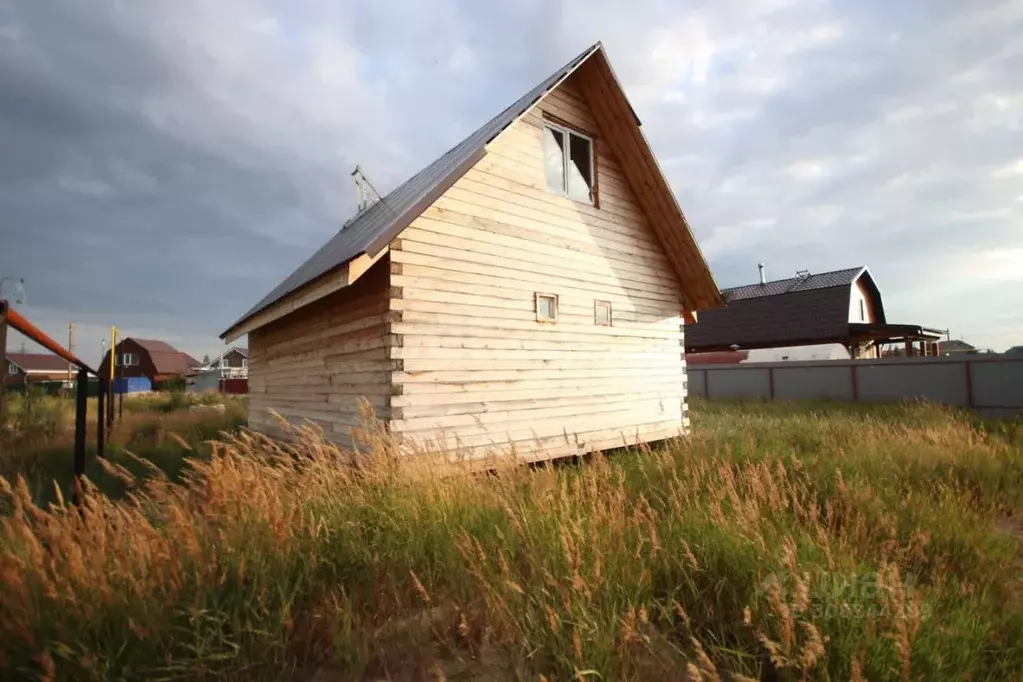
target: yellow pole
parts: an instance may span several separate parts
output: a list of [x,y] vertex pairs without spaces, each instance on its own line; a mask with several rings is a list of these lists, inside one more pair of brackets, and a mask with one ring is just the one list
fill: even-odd
[[114,370],[116,353],[117,333],[118,330],[116,326],[111,326],[111,338],[109,372],[109,377],[112,383],[114,379]]

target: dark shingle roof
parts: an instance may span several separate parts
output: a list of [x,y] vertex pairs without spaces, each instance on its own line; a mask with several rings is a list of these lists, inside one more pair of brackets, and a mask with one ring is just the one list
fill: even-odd
[[536,101],[601,46],[598,42],[573,59],[438,159],[344,225],[342,229],[317,252],[233,324],[233,328],[295,290],[363,253],[376,254],[472,166],[483,154],[485,145],[531,107]]
[[865,266],[830,272],[748,285],[723,290],[726,306],[701,312],[697,324],[687,325],[685,331],[685,346],[689,352],[709,351],[728,348],[734,344],[742,348],[778,347],[811,343],[829,343],[848,336],[852,284],[863,276],[871,301],[875,321],[882,323],[886,321],[879,292]]
[[861,266],[852,268],[816,274],[811,274],[806,277],[795,277],[786,279],[770,281],[764,284],[756,283],[722,290],[725,300],[729,302],[767,296],[839,286],[850,286],[865,269]]

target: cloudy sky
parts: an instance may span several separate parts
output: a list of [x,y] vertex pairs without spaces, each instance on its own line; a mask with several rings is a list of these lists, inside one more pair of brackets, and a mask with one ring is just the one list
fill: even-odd
[[57,338],[65,338],[68,320],[76,320],[83,357],[97,358],[104,329],[115,323],[128,335],[162,338],[200,357],[222,347],[216,336],[332,235],[353,211],[355,192],[348,173],[359,162],[382,191],[390,190],[592,42],[602,40],[722,288],[754,281],[760,259],[773,277],[868,264],[882,290],[890,320],[945,328],[975,344],[1000,350],[1023,341],[1023,2],[1019,0],[918,0],[890,1],[758,0],[505,2],[376,0],[372,2],[221,0],[0,0],[0,276],[26,278],[26,314]]

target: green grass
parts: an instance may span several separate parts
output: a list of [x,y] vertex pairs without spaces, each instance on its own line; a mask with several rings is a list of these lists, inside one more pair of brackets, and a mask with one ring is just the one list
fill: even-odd
[[[134,455],[154,463],[164,472],[175,479],[181,471],[186,457],[206,457],[212,451],[208,441],[218,438],[222,432],[230,432],[245,424],[245,400],[211,394],[195,396],[182,393],[160,393],[124,399],[123,418],[115,420],[114,432],[107,434],[106,460],[126,468],[137,476],[144,477],[150,472]],[[72,399],[30,393],[26,396],[15,396],[8,406],[8,427],[0,436],[0,475],[12,481],[19,475],[25,478],[35,504],[43,506],[56,500],[58,487],[65,498],[72,490],[74,441],[74,404]],[[123,481],[109,473],[96,458],[96,399],[88,402],[86,475],[106,494],[114,498],[122,496],[126,489]],[[205,406],[209,409],[189,410],[195,406]],[[224,410],[212,408],[221,403]],[[4,502],[0,500],[0,511],[4,510]]]
[[696,403],[693,438],[556,467],[439,476],[435,461],[395,462],[386,433],[372,428],[365,437],[380,453],[352,468],[350,454],[339,452],[309,430],[287,448],[243,433],[185,471],[179,485],[153,475],[143,485],[111,466],[130,491],[120,502],[93,491],[85,512],[33,506],[31,489],[11,482],[12,515],[0,521],[0,571],[5,583],[0,620],[0,676],[69,680],[138,679],[356,679],[822,679],[1016,679],[1023,668],[1023,613],[1020,568],[1019,514],[1023,484],[1023,424],[982,420],[929,404],[871,407],[824,404]]

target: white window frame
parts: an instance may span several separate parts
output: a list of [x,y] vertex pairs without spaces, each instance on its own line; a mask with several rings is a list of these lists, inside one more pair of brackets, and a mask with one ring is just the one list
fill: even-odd
[[7,366],[8,367],[7,372],[8,375],[17,375],[19,372],[18,367],[14,364],[8,361]]
[[[558,298],[557,294],[553,294],[541,292],[535,292],[534,297],[534,307],[536,319],[538,322],[549,323],[556,323],[558,319]],[[540,316],[540,307],[539,303],[541,298],[548,298],[552,300],[553,308],[553,317],[549,318]]]
[[[613,320],[612,305],[610,301],[602,300],[594,300],[594,324],[597,326],[613,326]],[[602,306],[607,308],[607,322],[601,322],[598,316],[598,311]]]
[[[595,161],[594,157],[595,143],[594,138],[575,129],[547,120],[543,120],[544,127],[561,132],[565,137],[566,144],[562,151],[562,173],[563,185],[560,191],[553,189],[545,182],[548,190],[577,202],[595,206],[596,186],[597,182]],[[590,174],[591,172],[589,198],[584,200],[571,196],[568,191],[569,168],[571,149],[571,142],[570,135],[574,135],[587,141],[589,149]],[[546,164],[546,150],[544,150],[545,158]]]
[[122,367],[131,367],[138,366],[138,359],[137,354],[131,352],[127,352],[122,354]]

